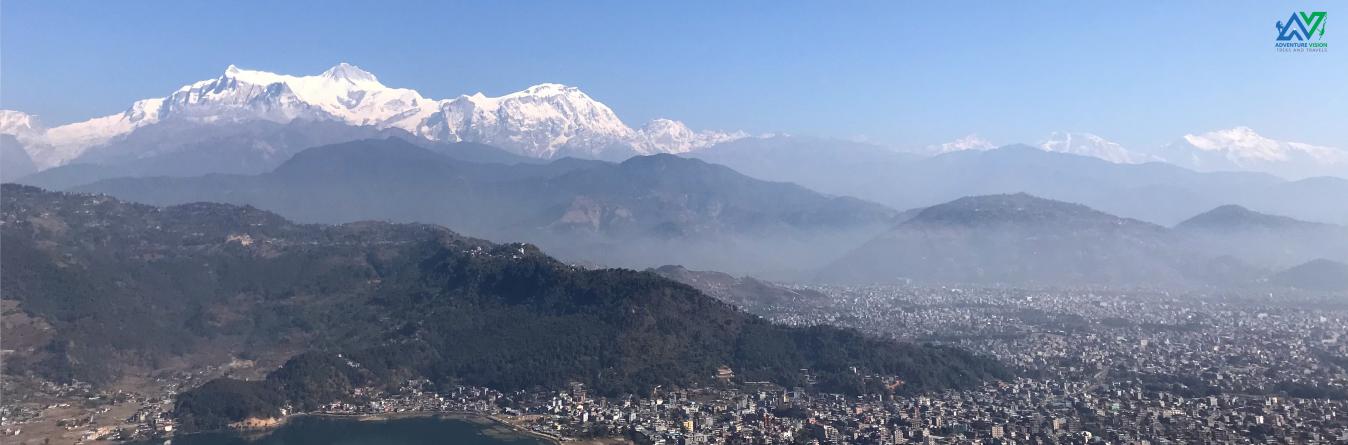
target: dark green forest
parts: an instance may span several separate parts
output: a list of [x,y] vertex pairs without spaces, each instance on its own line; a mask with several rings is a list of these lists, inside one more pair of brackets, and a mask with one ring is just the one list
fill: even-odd
[[591,270],[560,263],[527,244],[493,244],[427,225],[360,223],[335,226],[293,224],[273,214],[246,207],[202,203],[162,208],[120,202],[109,197],[46,192],[33,187],[3,186],[3,268],[0,285],[27,312],[50,323],[56,334],[45,344],[6,362],[6,372],[32,372],[52,378],[110,382],[123,373],[154,369],[162,359],[190,357],[209,348],[231,348],[250,353],[280,348],[306,350],[261,381],[216,380],[181,394],[175,412],[188,430],[215,428],[244,417],[273,414],[286,403],[306,410],[343,397],[355,386],[392,386],[411,378],[513,390],[581,382],[604,394],[640,393],[655,385],[705,384],[719,365],[732,366],[740,380],[802,385],[801,369],[809,369],[823,391],[851,393],[879,390],[860,376],[870,374],[898,376],[906,392],[965,387],[1008,375],[996,362],[951,348],[884,341],[832,327],[791,328],[772,324],[654,273],[615,269]]

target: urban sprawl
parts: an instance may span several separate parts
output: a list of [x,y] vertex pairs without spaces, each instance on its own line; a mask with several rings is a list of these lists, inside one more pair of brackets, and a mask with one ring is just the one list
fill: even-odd
[[[1201,295],[1145,291],[964,289],[950,288],[808,286],[831,297],[828,301],[774,305],[749,303],[745,309],[777,322],[798,325],[833,324],[901,340],[958,346],[997,358],[1017,372],[1013,380],[988,383],[977,389],[912,395],[849,397],[737,380],[733,369],[721,368],[700,388],[656,388],[648,394],[609,398],[592,395],[579,384],[560,390],[505,393],[478,387],[432,388],[426,381],[411,381],[395,393],[360,388],[349,401],[327,405],[319,413],[342,415],[401,413],[452,413],[488,416],[542,436],[562,441],[617,436],[641,444],[851,444],[948,443],[1015,444],[1348,443],[1348,307],[1334,298],[1305,295]],[[41,405],[8,401],[0,408],[5,435],[17,434],[46,410],[83,406],[82,414],[58,422],[67,431],[81,431],[85,440],[139,439],[171,436],[173,395],[222,371],[215,369],[163,379],[161,394],[100,393],[85,385],[42,382],[42,393],[68,402]],[[98,420],[125,406],[118,419]]]

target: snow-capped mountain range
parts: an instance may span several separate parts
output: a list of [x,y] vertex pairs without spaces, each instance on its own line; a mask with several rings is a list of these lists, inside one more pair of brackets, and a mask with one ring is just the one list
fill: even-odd
[[397,129],[432,140],[450,142],[467,141],[489,144],[527,156],[545,158],[572,155],[596,158],[623,158],[632,154],[677,153],[747,136],[741,132],[693,131],[679,121],[658,118],[637,129],[627,126],[610,108],[577,88],[558,84],[542,84],[495,98],[478,93],[445,100],[428,99],[413,89],[387,87],[368,71],[343,62],[316,76],[293,76],[229,66],[219,77],[185,85],[165,97],[138,100],[122,113],[49,128],[43,126],[35,117],[18,111],[0,111],[0,133],[16,136],[40,169],[68,164],[108,143],[144,127],[170,121],[201,124],[264,121],[283,123],[299,120],[340,122],[347,125]]
[[[449,99],[430,99],[412,89],[385,86],[376,76],[353,65],[341,63],[317,75],[294,76],[228,66],[219,77],[186,84],[164,97],[138,100],[121,113],[53,127],[45,127],[36,117],[19,111],[0,110],[0,134],[14,136],[39,170],[73,163],[152,158],[201,148],[192,138],[222,138],[229,130],[200,132],[202,124],[212,129],[255,123],[321,122],[328,126],[411,135],[433,141],[486,143],[528,157],[550,159],[566,156],[618,160],[641,154],[684,153],[749,136],[743,132],[695,131],[676,120],[656,119],[635,128],[628,126],[612,109],[575,87],[548,82],[494,98],[480,93]],[[1348,177],[1348,150],[1269,139],[1246,127],[1186,135],[1169,145],[1148,150],[1133,150],[1091,133],[1055,132],[1033,145],[1045,151],[1094,157],[1116,163],[1168,162],[1199,171],[1260,171],[1292,179],[1326,175]],[[263,153],[236,152],[245,159],[257,158],[246,171],[263,171],[308,144],[334,138],[275,135],[276,141],[252,144]],[[996,149],[999,145],[973,134],[920,150],[928,154]],[[138,130],[178,128],[133,138]],[[215,160],[227,158],[230,153],[215,153]],[[355,137],[374,137],[377,133],[363,132]],[[165,168],[148,172],[163,175]]]
[[[1247,126],[1196,134],[1188,134],[1173,143],[1151,150],[1133,150],[1094,134],[1077,132],[1054,132],[1033,146],[1045,151],[1093,157],[1120,164],[1133,164],[1149,162],[1166,162],[1198,171],[1251,171],[1268,173],[1290,179],[1299,179],[1316,176],[1333,176],[1348,177],[1348,150],[1297,142],[1279,141],[1260,135]],[[991,150],[1000,146],[976,135],[972,134],[942,144],[926,147],[925,152],[936,154],[970,150]]]
[[1158,160],[1153,157],[1126,149],[1121,145],[1090,133],[1053,132],[1043,141],[1039,142],[1038,147],[1046,151],[1072,154],[1095,157],[1115,163],[1128,164]]
[[1213,131],[1201,134],[1187,134],[1179,140],[1164,147],[1158,154],[1169,162],[1199,171],[1260,171],[1294,179],[1316,176],[1335,176],[1348,177],[1348,150],[1296,142],[1280,141],[1260,135],[1250,128],[1242,127]]
[[983,138],[976,134],[970,134],[951,141],[933,146],[928,147],[927,151],[934,154],[948,153],[952,152],[972,150],[984,151],[994,149],[999,146]]
[[[1157,159],[1127,149],[1119,144],[1090,133],[1068,132],[1054,132],[1033,146],[1045,151],[1072,154],[1099,158],[1116,163],[1139,163]],[[924,151],[934,154],[938,154],[972,150],[983,151],[995,149],[1001,146],[975,134],[970,134],[948,142],[927,147]]]

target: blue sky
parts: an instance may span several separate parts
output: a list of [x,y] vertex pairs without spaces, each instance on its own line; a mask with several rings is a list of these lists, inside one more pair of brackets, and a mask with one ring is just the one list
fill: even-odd
[[314,74],[345,60],[375,73],[387,85],[414,88],[435,99],[480,91],[493,96],[547,81],[576,85],[612,107],[633,127],[653,117],[674,117],[696,128],[735,129],[855,138],[900,147],[923,146],[975,132],[996,142],[1035,141],[1054,130],[1089,131],[1138,149],[1161,144],[1186,134],[1246,124],[1269,137],[1348,148],[1348,34],[1327,26],[1328,54],[1281,54],[1274,51],[1275,24],[1297,10],[1327,10],[1329,24],[1348,11],[1333,2],[775,2],[602,2],[598,1],[408,2],[56,2],[11,0],[0,3],[0,107],[36,113],[50,125],[119,112],[136,99],[163,96],[185,83],[218,76],[228,64],[292,74]]

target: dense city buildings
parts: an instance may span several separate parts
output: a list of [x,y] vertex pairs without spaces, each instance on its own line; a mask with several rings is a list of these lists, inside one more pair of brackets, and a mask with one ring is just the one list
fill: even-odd
[[[810,287],[830,298],[820,304],[745,307],[775,321],[799,325],[836,324],[907,341],[953,344],[993,356],[1016,369],[1019,376],[971,390],[906,395],[897,379],[894,394],[849,397],[736,379],[732,368],[719,369],[699,388],[656,388],[649,393],[612,398],[592,394],[580,383],[561,390],[503,392],[477,387],[437,387],[426,381],[411,381],[395,392],[358,388],[348,400],[327,405],[315,413],[342,415],[401,413],[481,414],[549,438],[623,437],[642,444],[893,443],[1153,443],[1332,443],[1348,440],[1347,373],[1348,312],[1338,300],[1304,295],[1209,295],[1140,291],[975,289],[888,287]],[[172,433],[171,398],[178,387],[227,370],[216,369],[163,381],[165,393],[150,397],[120,393],[96,393],[84,385],[50,386],[48,391],[78,397],[93,406],[139,405],[120,427],[89,428],[88,439],[161,437]],[[22,406],[6,405],[4,430],[12,434],[33,414]],[[73,430],[85,427],[109,409],[101,408],[63,424]]]

